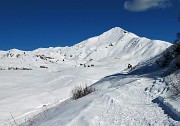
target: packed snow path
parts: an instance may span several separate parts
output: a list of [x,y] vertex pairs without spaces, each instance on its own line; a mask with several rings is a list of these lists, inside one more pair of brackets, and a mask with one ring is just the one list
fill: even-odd
[[98,115],[94,120],[94,124],[92,125],[101,125],[128,126],[133,126],[137,125],[141,126],[156,125],[161,126],[165,125],[169,126],[169,122],[167,117],[164,113],[162,109],[157,106],[157,105],[152,103],[152,98],[151,96],[146,94],[144,90],[146,86],[152,82],[151,80],[145,79],[141,79],[134,82],[124,86],[120,86],[117,88],[109,92],[106,97],[109,97],[108,102],[104,108],[105,111],[98,117]]

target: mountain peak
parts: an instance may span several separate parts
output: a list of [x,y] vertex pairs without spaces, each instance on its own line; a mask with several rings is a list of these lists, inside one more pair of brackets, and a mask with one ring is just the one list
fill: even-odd
[[119,27],[114,27],[109,30],[107,31],[115,31],[113,32],[118,31],[125,31],[125,30]]
[[121,33],[125,33],[126,32],[127,34],[127,31],[119,27],[116,27],[112,28],[109,30],[103,33],[104,34],[110,34]]

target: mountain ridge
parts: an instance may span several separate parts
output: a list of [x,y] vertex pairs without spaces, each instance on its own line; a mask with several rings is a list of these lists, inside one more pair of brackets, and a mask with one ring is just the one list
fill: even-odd
[[[172,44],[163,41],[157,40],[152,40],[142,37],[142,38],[138,36],[133,33],[129,32],[118,27],[115,27],[105,32],[98,36],[93,37],[81,42],[69,47],[68,46],[64,47],[60,47],[38,48],[38,49],[31,51],[22,51],[17,49],[13,49],[6,51],[0,51],[0,60],[1,62],[0,66],[5,66],[6,68],[9,67],[5,62],[11,60],[13,57],[13,63],[11,63],[10,67],[23,67],[23,63],[26,67],[28,66],[32,68],[37,68],[37,63],[39,64],[38,66],[46,65],[50,67],[52,63],[59,64],[70,64],[73,66],[77,66],[81,64],[82,63],[86,63],[87,64],[91,61],[95,62],[99,62],[104,60],[121,59],[128,60],[134,65],[142,61],[148,60],[148,59],[153,57],[159,54],[164,50]],[[133,57],[137,59],[137,61],[133,62],[132,61]],[[2,62],[4,62],[5,63],[3,65]],[[17,64],[18,65],[13,65],[13,64]]]

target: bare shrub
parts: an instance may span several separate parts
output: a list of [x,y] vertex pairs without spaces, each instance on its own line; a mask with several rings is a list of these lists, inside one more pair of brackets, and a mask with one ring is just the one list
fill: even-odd
[[75,100],[76,100],[89,94],[95,91],[95,88],[89,87],[87,87],[87,84],[85,87],[79,86],[75,87],[72,91],[72,99]]

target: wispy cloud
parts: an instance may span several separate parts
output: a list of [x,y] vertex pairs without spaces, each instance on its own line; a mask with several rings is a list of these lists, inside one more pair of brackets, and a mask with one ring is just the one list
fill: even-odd
[[124,8],[130,11],[140,12],[141,11],[145,11],[151,8],[165,8],[171,6],[171,4],[170,0],[126,0],[124,4]]

